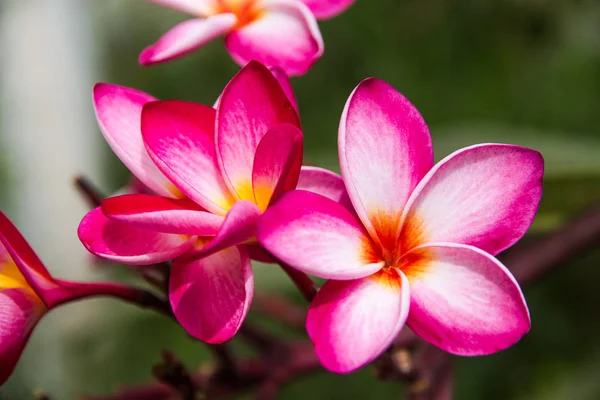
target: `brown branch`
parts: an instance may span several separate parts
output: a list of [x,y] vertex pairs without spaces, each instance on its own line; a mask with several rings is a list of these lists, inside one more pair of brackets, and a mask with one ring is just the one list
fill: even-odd
[[305,299],[309,302],[313,300],[317,293],[317,287],[309,276],[302,272],[282,262],[279,262],[282,268],[296,286]]
[[597,248],[600,244],[600,205],[596,205],[571,221],[561,228],[536,240],[532,243],[522,242],[503,254],[499,258],[513,273],[519,283],[525,286],[535,282],[549,273],[567,263],[577,256],[581,256],[589,250]]

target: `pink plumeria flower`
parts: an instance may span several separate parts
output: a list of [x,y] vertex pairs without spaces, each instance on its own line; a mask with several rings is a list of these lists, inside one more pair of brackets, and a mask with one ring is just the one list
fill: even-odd
[[306,324],[308,333],[324,366],[337,373],[351,372],[373,360],[388,348],[405,324],[425,340],[453,354],[469,356],[489,354],[513,346],[530,328],[530,317],[524,297],[514,277],[494,256],[515,243],[526,232],[534,217],[541,195],[543,160],[538,152],[522,147],[498,144],[483,144],[462,149],[450,155],[434,166],[431,139],[425,122],[415,107],[391,86],[377,79],[367,79],[358,86],[349,98],[342,116],[339,133],[339,153],[342,175],[355,213],[324,197],[303,191],[289,192],[259,220],[257,233],[260,243],[276,257],[301,271],[328,279],[310,306]]
[[221,96],[216,110],[209,106],[179,101],[157,101],[147,94],[123,87],[101,84],[94,89],[95,110],[103,135],[115,153],[136,177],[156,194],[135,194],[109,198],[82,219],[78,233],[83,244],[95,255],[125,264],[146,265],[174,259],[170,274],[170,301],[177,319],[190,334],[208,343],[220,343],[229,339],[236,333],[247,313],[253,294],[253,276],[249,255],[262,260],[268,259],[254,238],[256,221],[267,207],[285,192],[296,187],[316,191],[338,201],[346,194],[341,177],[323,169],[301,166],[303,139],[296,110],[274,75],[262,64],[251,62],[230,81]]
[[352,0],[148,0],[199,17],[178,24],[170,30],[155,43],[143,50],[138,60],[143,66],[167,61],[186,54],[198,48],[221,35],[225,35],[225,46],[235,61],[242,66],[255,59],[266,65],[279,66],[289,75],[301,75],[307,72],[313,63],[323,54],[324,44],[315,18],[329,18],[343,11],[355,1]]
[[0,356],[0,386],[8,379],[20,357],[34,328],[42,317],[50,310],[65,303],[87,297],[103,295],[135,300],[140,293],[137,289],[113,283],[78,283],[54,279],[17,229],[4,214],[0,212]]

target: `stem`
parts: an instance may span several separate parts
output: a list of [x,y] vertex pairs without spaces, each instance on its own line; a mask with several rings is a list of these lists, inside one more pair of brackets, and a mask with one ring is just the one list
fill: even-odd
[[106,197],[102,194],[100,190],[95,187],[86,177],[82,176],[77,176],[74,181],[75,186],[82,195],[86,200],[90,206],[90,207],[95,208],[101,205],[102,200]]
[[117,283],[108,282],[104,283],[90,282],[74,282],[55,280],[62,290],[55,290],[49,293],[50,297],[48,306],[52,307],[67,302],[79,300],[84,298],[104,296],[116,298],[136,305],[145,308],[151,309],[171,318],[174,318],[172,310],[168,301],[160,298],[153,293],[144,289]]
[[317,288],[313,281],[306,274],[291,267],[283,262],[279,262],[282,268],[290,278],[299,290],[305,299],[309,302],[313,300],[317,292]]

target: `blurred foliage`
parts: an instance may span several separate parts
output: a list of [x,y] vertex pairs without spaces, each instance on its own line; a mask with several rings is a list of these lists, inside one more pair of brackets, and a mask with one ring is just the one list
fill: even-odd
[[[529,237],[556,228],[600,197],[600,4],[594,0],[359,0],[346,14],[320,24],[326,45],[326,54],[305,77],[293,78],[304,127],[307,162],[337,169],[337,129],[344,102],[359,81],[370,75],[389,81],[417,106],[430,126],[438,159],[461,147],[480,142],[500,142],[520,144],[541,150],[546,160],[547,172],[541,209]],[[456,386],[457,399],[570,399],[591,400],[600,398],[600,384],[595,376],[600,367],[600,321],[597,317],[600,251],[595,251],[526,291],[534,327],[518,346],[489,357],[459,359]],[[136,62],[140,50],[187,16],[143,2],[114,0],[99,2],[88,1],[95,18],[103,80],[144,90],[162,99],[181,99],[211,104],[237,69],[218,40],[184,58],[164,65],[141,69]],[[64,399],[81,392],[103,394],[123,384],[147,380],[161,348],[170,348],[191,367],[208,359],[203,345],[191,341],[180,328],[156,316],[119,304],[114,307],[112,319],[98,330],[74,336],[64,375],[75,377],[64,385]],[[347,377],[323,373],[297,381],[284,390],[282,399],[400,398],[398,385],[374,381],[368,369]],[[272,266],[258,266],[257,288],[297,296],[282,273]],[[105,146],[107,168],[114,179],[114,190],[127,180],[127,171]],[[0,391],[1,399],[25,399],[29,390],[16,378]],[[239,350],[247,351],[235,338]],[[272,329],[284,331],[276,324]]]

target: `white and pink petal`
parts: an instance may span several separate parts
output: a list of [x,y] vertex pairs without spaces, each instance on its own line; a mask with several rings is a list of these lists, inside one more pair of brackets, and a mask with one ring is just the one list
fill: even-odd
[[279,66],[289,75],[301,75],[307,72],[315,61],[321,57],[324,51],[324,43],[315,18],[308,8],[303,3],[293,0],[262,0],[255,6],[260,10],[260,14],[254,21],[226,35],[225,44],[227,49],[235,61],[243,66],[252,60],[256,60],[270,67]]
[[391,270],[360,279],[345,281],[328,280],[322,287],[309,307],[306,325],[308,334],[315,346],[316,353],[324,367],[335,373],[349,373],[364,366],[382,354],[392,343],[404,325],[409,314],[410,300],[410,292],[408,282],[402,273]]
[[317,19],[327,19],[335,16],[346,10],[349,7],[356,1],[354,0],[300,0],[307,5],[310,10]]
[[517,282],[508,270],[494,257],[474,247],[460,244],[440,243],[425,245],[415,248],[404,256],[400,266],[410,282],[411,292],[411,301],[410,312],[407,323],[413,331],[425,340],[453,354],[465,356],[487,355],[505,349],[520,340],[530,329],[530,316],[525,300]]
[[355,217],[343,206],[332,200],[314,193],[296,190],[288,193],[266,211],[257,223],[257,237],[262,246],[276,258],[297,269],[316,276],[329,279],[353,279],[367,276],[381,269],[384,265],[379,259],[367,234]]
[[145,48],[140,54],[139,59],[139,63],[145,66],[168,61],[185,55],[193,51],[212,40],[224,34],[233,28],[237,22],[237,18],[234,14],[228,13],[213,15],[203,19],[192,19],[179,23],[162,36],[157,42]]
[[348,99],[340,122],[338,142],[341,172],[354,208],[373,238],[389,251],[394,248],[400,233],[400,216],[411,193],[422,178],[433,165],[433,154],[431,140],[428,129],[420,113],[407,99],[388,84],[375,78],[369,78],[360,83]]
[[533,221],[542,193],[542,180],[544,169],[543,158],[539,152],[518,146],[498,144],[482,144],[460,150],[450,155],[436,165],[423,180],[413,194],[403,216],[404,224],[401,241],[404,251],[421,244],[432,242],[447,242],[460,243],[474,246],[494,255],[509,247],[522,237]]

